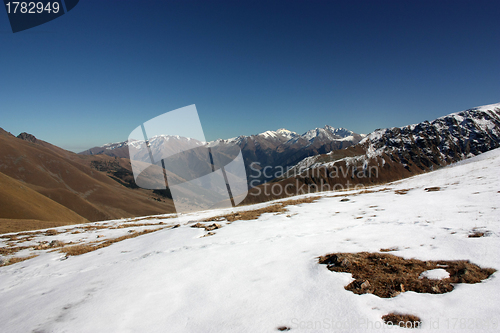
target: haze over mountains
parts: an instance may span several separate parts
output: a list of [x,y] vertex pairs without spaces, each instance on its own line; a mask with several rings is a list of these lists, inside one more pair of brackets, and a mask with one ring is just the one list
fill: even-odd
[[[264,132],[257,135],[241,136],[226,140],[220,139],[208,143],[210,147],[224,150],[225,146],[239,146],[242,150],[250,191],[243,204],[254,203],[304,193],[328,190],[341,190],[360,184],[364,186],[377,184],[404,178],[431,170],[473,156],[500,146],[500,102],[452,114],[434,120],[397,128],[382,129],[365,136],[345,129],[327,126],[309,131],[301,135],[285,129]],[[168,189],[163,191],[154,191],[138,188],[134,180],[128,155],[128,145],[141,142],[121,142],[92,148],[79,154],[72,153],[43,141],[30,134],[23,133],[16,137],[0,128],[0,221],[5,230],[15,230],[39,228],[50,222],[56,225],[167,213],[175,211]],[[179,149],[187,138],[163,135],[152,139],[149,143],[152,148],[169,147]],[[207,144],[199,141],[200,146]]]

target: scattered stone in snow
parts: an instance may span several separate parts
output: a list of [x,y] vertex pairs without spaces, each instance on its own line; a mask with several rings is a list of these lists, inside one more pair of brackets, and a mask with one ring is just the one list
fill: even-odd
[[49,245],[49,247],[53,248],[54,247],[61,247],[65,245],[65,243],[61,241],[57,240],[53,240]]
[[217,223],[214,223],[205,227],[205,230],[210,231],[221,228],[222,227],[221,225]]
[[423,189],[427,192],[429,192],[440,191],[441,189],[441,187],[431,187]]
[[34,250],[42,250],[47,249],[51,246],[45,241],[43,241],[39,243],[39,245],[33,247]]
[[467,236],[470,238],[476,238],[483,237],[488,235],[488,233],[487,231],[473,230],[472,229],[472,233]]

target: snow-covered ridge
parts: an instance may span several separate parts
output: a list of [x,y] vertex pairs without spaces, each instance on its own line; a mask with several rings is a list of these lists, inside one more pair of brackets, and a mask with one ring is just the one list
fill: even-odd
[[[485,112],[495,118],[495,114],[498,115],[500,110],[500,103],[492,104],[481,106],[476,107],[462,111],[453,113],[440,117],[430,123],[433,124],[437,124],[445,122],[451,118],[455,119],[456,121],[460,123],[464,121],[464,119],[472,119],[474,122],[482,127],[487,126],[494,127],[491,121],[483,121],[483,117],[475,116],[475,111],[480,111]],[[417,124],[413,124],[402,127],[398,127],[382,129],[377,130],[365,136],[364,140],[360,142],[361,144],[365,143],[369,141],[376,141],[380,139],[383,135],[389,131],[396,129],[401,129],[408,128],[413,130],[419,125],[427,122]],[[445,127],[441,127],[442,130]]]
[[[370,134],[359,143],[367,145],[371,153],[371,157],[379,156],[384,152],[413,145],[434,139],[438,140],[441,156],[443,158],[450,149],[452,145],[465,145],[471,140],[475,140],[479,137],[484,137],[497,143],[489,149],[496,147],[500,142],[500,103],[488,105],[474,108],[440,117],[431,122],[424,122],[417,124],[408,125],[403,127],[386,129],[376,131]],[[462,158],[468,157],[464,155]]]

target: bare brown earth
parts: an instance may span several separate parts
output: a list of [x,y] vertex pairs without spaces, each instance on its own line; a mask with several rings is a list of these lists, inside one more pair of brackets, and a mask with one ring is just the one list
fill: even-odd
[[403,327],[406,328],[418,328],[421,326],[421,322],[420,318],[414,315],[408,314],[393,313],[389,313],[389,314],[382,316],[382,318],[386,324]]
[[[344,288],[356,294],[364,294],[369,293],[384,298],[394,297],[403,292],[410,291],[421,293],[441,294],[452,291],[456,283],[478,283],[487,278],[497,270],[490,268],[483,268],[464,260],[444,261],[423,261],[416,259],[406,259],[385,253],[375,253],[361,252],[359,253],[335,253],[326,255],[319,258],[319,264],[326,264],[329,271],[351,273],[355,280]],[[451,277],[438,280],[419,278],[422,272],[438,268],[445,269]]]
[[[43,228],[47,225],[41,222],[38,227],[36,221],[54,222],[53,226],[111,219],[169,213],[175,211],[171,199],[152,194],[152,191],[134,188],[126,178],[131,176],[129,161],[106,156],[85,156],[72,153],[32,137],[17,138],[1,129],[0,139],[0,232],[5,232]],[[102,171],[98,170],[99,165],[109,166]]]

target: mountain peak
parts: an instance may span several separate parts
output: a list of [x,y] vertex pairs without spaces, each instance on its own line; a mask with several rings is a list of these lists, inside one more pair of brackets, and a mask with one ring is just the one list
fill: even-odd
[[269,130],[259,134],[257,135],[266,138],[272,138],[279,139],[281,142],[283,139],[288,140],[289,140],[297,136],[298,136],[298,134],[292,131],[288,130],[284,128],[282,128],[275,131],[269,131]]
[[286,129],[285,128],[281,128],[279,129],[275,132],[282,134],[298,134],[294,132]]
[[17,138],[22,139],[22,140],[30,142],[35,143],[37,142],[37,138],[34,135],[24,132],[17,136]]
[[301,136],[311,142],[319,138],[327,138],[333,140],[343,139],[354,135],[355,133],[344,128],[335,128],[329,125],[326,125],[322,128],[316,128],[308,131]]

